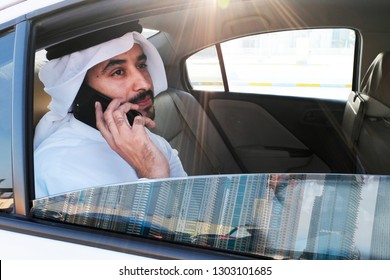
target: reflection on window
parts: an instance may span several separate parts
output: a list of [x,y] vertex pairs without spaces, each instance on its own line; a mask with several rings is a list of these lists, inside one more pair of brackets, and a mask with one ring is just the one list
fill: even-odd
[[[346,100],[352,88],[353,67],[355,43],[355,32],[348,29],[307,29],[269,33],[235,39],[221,44],[229,89],[232,92],[267,94],[342,100]],[[210,64],[202,64],[203,54],[200,52],[190,58],[192,67],[188,69],[190,81],[194,89],[205,90],[208,81],[216,78],[215,73],[209,69],[217,67],[216,55],[214,62],[209,58]]]
[[35,217],[126,233],[179,242],[189,243],[194,245],[281,259],[390,259],[390,242],[383,240],[388,240],[390,222],[388,201],[390,197],[390,177],[354,175],[321,175],[255,174],[253,175],[239,175],[192,177],[165,181],[161,180],[87,189],[34,201],[32,212]]
[[[0,188],[0,212],[12,212],[13,208],[13,202],[14,204],[13,198],[13,194],[12,189],[8,189]],[[4,179],[0,179],[0,184],[4,181],[6,180]]]

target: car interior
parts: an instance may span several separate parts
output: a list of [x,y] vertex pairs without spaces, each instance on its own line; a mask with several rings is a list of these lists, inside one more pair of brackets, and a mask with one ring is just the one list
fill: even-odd
[[[236,147],[229,147],[222,136],[198,101],[190,93],[180,90],[170,88],[157,96],[155,101],[156,113],[154,132],[164,137],[178,152],[183,165],[188,175],[228,174],[278,172],[294,172],[298,173],[323,172],[330,172],[327,166],[315,155],[309,152],[305,146],[284,127],[277,122],[267,111],[247,101],[239,101],[214,100],[210,101],[210,106],[213,113],[218,119],[219,123],[226,128]],[[34,120],[38,121],[47,110],[47,106],[50,100],[48,95],[44,93],[42,83],[36,79],[34,101],[37,105],[34,114]],[[257,142],[263,133],[276,135],[268,141],[273,142],[278,139],[287,139],[290,145],[288,150],[281,150],[277,148],[260,146]],[[231,117],[239,123],[248,123],[248,127],[237,127],[239,137],[234,138],[236,131],[228,131],[231,123]],[[251,129],[252,119],[261,120],[263,127],[267,127],[267,131]],[[243,134],[254,143],[248,144],[241,144]]]
[[[281,4],[269,5],[247,1],[245,5],[238,6],[236,13],[224,13],[223,9],[202,4],[189,3],[191,18],[177,6],[157,15],[149,15],[137,18],[143,27],[161,31],[149,39],[159,50],[166,67],[169,89],[158,95],[155,101],[157,126],[154,131],[165,138],[179,152],[179,156],[188,175],[204,175],[208,174],[285,172],[294,173],[357,173],[386,174],[390,172],[388,140],[390,136],[389,125],[390,100],[387,96],[389,63],[387,53],[379,54],[369,68],[366,54],[359,65],[359,50],[355,62],[352,90],[347,102],[287,96],[254,94],[242,92],[214,92],[195,90],[189,84],[184,61],[190,55],[210,45],[240,36],[291,28],[299,29],[308,26],[321,26],[322,18],[311,18],[304,14],[304,10],[292,3],[285,6]],[[126,11],[107,6],[108,11],[121,16],[120,20],[108,19],[94,10],[100,21],[89,19],[83,22],[75,13],[72,25],[49,38],[39,38],[38,51],[57,40],[66,40],[66,36],[76,36],[91,29],[124,21]],[[37,77],[41,62],[36,62],[34,85],[34,126],[47,110],[49,98],[44,92],[42,84]],[[40,23],[36,31],[51,29],[49,20]],[[354,12],[348,12],[344,22],[351,22]],[[43,52],[37,52],[37,61],[42,61]],[[368,68],[366,75],[360,75],[360,70]],[[337,27],[337,14],[331,18]],[[303,22],[297,21],[304,16],[309,21]],[[364,9],[364,5],[357,5],[356,10]],[[374,51],[368,46],[368,55]],[[209,19],[199,23],[199,18]],[[330,9],[337,3],[329,4]],[[360,76],[364,77],[360,86]],[[286,13],[291,17],[289,22]]]

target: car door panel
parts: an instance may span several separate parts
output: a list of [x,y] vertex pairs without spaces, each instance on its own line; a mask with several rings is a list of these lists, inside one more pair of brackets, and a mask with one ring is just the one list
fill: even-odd
[[342,102],[293,97],[238,93],[215,93],[199,92],[194,96],[197,96],[221,133],[224,137],[232,151],[247,172],[311,172],[350,171],[349,155],[343,146],[339,133],[344,106]]
[[[239,158],[244,165],[247,171],[252,172],[260,171],[269,172],[279,169],[286,171],[308,165],[312,155],[308,148],[274,118],[263,108],[257,104],[245,101],[221,100],[218,99],[210,101],[209,105],[219,124],[223,130]],[[302,151],[301,155],[297,156],[293,156],[289,153],[289,149]]]

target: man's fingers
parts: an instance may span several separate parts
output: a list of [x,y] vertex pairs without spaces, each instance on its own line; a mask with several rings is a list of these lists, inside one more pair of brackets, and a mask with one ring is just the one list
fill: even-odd
[[107,114],[111,114],[116,111],[120,111],[124,113],[126,113],[131,110],[137,110],[139,109],[139,105],[130,103],[128,102],[121,103],[121,100],[117,98],[111,101],[106,110]]
[[96,126],[102,135],[111,146],[114,142],[114,140],[106,122],[104,119],[104,115],[103,113],[101,104],[98,102],[96,102],[95,105],[96,122]]
[[118,110],[113,112],[113,116],[115,124],[118,128],[124,125],[130,127],[130,125],[126,116],[125,112],[121,110]]
[[123,111],[125,113],[126,113],[131,110],[137,110],[139,109],[139,105],[130,103],[128,102],[121,104],[119,108],[117,109]]
[[105,128],[103,116],[102,106],[101,106],[100,102],[95,102],[95,107],[96,123],[96,127],[100,130]]
[[139,116],[134,117],[133,128],[136,128],[137,126],[142,127],[146,126],[146,127],[150,128],[154,128],[155,126],[155,122],[151,119],[147,117]]
[[148,118],[145,117],[145,126],[149,128],[154,128],[156,125],[154,121],[152,119]]

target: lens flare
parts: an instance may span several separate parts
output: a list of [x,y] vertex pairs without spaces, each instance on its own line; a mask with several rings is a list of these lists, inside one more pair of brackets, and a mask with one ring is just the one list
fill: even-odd
[[225,9],[229,6],[230,0],[217,0],[218,7],[224,9]]

